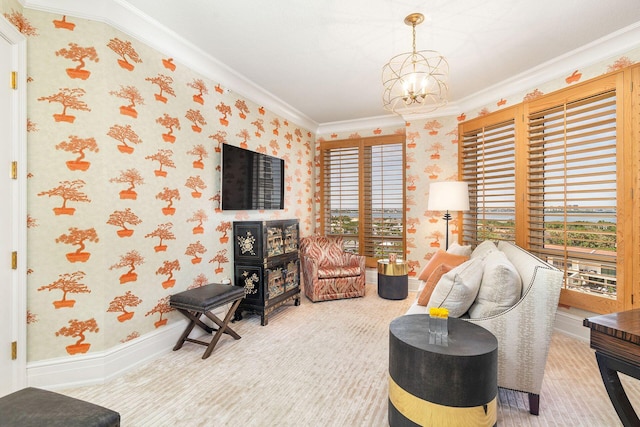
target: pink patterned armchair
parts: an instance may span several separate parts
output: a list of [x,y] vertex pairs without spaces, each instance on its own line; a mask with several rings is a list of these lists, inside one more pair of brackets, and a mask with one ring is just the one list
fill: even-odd
[[314,235],[300,239],[300,253],[304,285],[304,294],[313,302],[346,298],[361,297],[365,295],[365,257],[343,251],[343,237]]

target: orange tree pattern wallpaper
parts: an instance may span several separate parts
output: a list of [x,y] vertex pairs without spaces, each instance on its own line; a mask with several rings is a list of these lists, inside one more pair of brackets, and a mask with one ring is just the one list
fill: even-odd
[[[233,276],[231,226],[233,220],[299,218],[302,234],[310,234],[314,226],[312,211],[314,134],[182,66],[173,60],[108,25],[92,21],[23,9],[16,1],[4,6],[3,15],[28,38],[28,356],[31,361],[103,351],[156,330],[181,316],[167,305],[170,294]],[[220,147],[225,142],[285,159],[285,209],[276,211],[226,212],[220,211]]]

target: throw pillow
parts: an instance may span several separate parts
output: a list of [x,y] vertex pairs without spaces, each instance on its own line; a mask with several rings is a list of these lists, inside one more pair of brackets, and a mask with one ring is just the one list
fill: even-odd
[[487,240],[480,243],[473,251],[470,256],[470,258],[484,258],[489,252],[499,251],[496,245],[493,241]]
[[421,291],[419,295],[417,304],[423,306],[427,305],[434,290],[437,284],[443,275],[455,267],[445,264],[441,264],[435,268],[435,269],[426,281],[424,286]]
[[457,266],[461,264],[469,259],[469,257],[452,254],[448,253],[441,249],[435,253],[421,272],[418,276],[419,280],[426,281],[433,272],[440,264],[447,264],[453,267]]
[[503,252],[499,251],[488,253],[484,259],[485,263],[483,275],[479,292],[474,303],[469,310],[469,314],[471,318],[481,318],[499,314],[515,304],[520,299],[522,290],[522,281],[516,269]]
[[446,251],[448,253],[452,253],[450,254],[465,256],[469,257],[471,255],[472,251],[471,245],[467,245],[463,246],[457,243],[457,242],[453,242]]
[[443,307],[449,309],[449,317],[460,317],[466,313],[476,298],[479,289],[483,274],[484,260],[477,258],[468,261],[462,264],[443,275],[435,288],[427,305],[427,309],[434,307]]

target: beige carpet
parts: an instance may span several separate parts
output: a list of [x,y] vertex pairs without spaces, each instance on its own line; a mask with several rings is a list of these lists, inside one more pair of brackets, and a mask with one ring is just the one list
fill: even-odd
[[[232,327],[243,337],[237,341],[225,335],[207,360],[200,359],[205,347],[188,343],[179,351],[169,353],[142,367],[102,385],[63,390],[62,393],[114,409],[120,413],[123,427],[178,426],[387,426],[388,325],[391,320],[405,312],[415,295],[403,301],[392,301],[378,298],[375,286],[367,285],[367,296],[363,298],[325,302],[313,304],[304,297],[300,306],[287,305],[271,315],[268,326],[260,327],[259,316],[247,316]],[[594,356],[587,344],[560,334],[554,334],[541,400],[541,416],[529,416],[526,394],[499,390],[498,420],[499,426],[621,426],[608,399],[597,370]],[[631,401],[640,411],[640,381],[624,377],[623,382],[628,386]]]

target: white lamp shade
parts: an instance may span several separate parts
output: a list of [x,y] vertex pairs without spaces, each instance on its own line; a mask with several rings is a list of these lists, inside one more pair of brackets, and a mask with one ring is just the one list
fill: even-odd
[[435,211],[464,211],[469,210],[469,204],[468,183],[457,181],[444,181],[430,183],[428,203],[428,210]]

